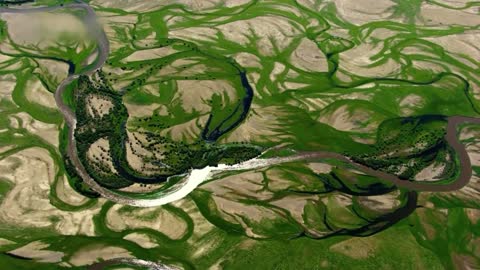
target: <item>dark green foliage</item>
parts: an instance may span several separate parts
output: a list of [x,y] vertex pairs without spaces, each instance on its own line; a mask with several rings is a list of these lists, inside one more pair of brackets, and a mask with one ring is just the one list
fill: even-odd
[[446,133],[446,121],[444,117],[440,116],[421,116],[417,117],[412,117],[391,119],[384,122],[380,125],[377,134],[377,141],[374,147],[373,153],[361,154],[352,156],[353,160],[357,161],[370,167],[399,175],[400,178],[407,179],[411,179],[420,171],[429,165],[433,162],[443,162],[448,164],[445,174],[446,178],[450,177],[455,173],[454,162],[447,161],[447,155],[452,155],[450,148],[446,142],[444,137]]

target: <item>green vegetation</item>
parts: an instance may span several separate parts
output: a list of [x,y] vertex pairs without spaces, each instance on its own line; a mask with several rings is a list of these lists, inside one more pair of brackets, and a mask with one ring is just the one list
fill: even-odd
[[442,175],[444,179],[450,179],[455,176],[457,164],[450,162],[454,154],[446,142],[444,137],[446,133],[445,129],[446,125],[445,118],[438,116],[422,116],[420,117],[402,118],[389,120],[381,124],[377,132],[377,136],[374,153],[354,156],[353,159],[372,168],[386,171],[390,173],[397,174],[400,178],[411,179],[420,171],[433,163],[441,163],[447,166]]
[[[132,124],[128,124],[129,116],[126,108],[122,103],[122,97],[109,86],[103,72],[97,72],[98,82],[93,82],[85,76],[80,77],[75,92],[75,100],[74,105],[78,121],[75,135],[79,156],[89,173],[97,182],[103,186],[116,189],[129,186],[133,183],[155,183],[162,182],[171,176],[184,173],[193,168],[202,168],[206,166],[215,166],[220,162],[231,164],[250,159],[260,154],[259,148],[246,145],[235,145],[221,146],[203,141],[200,137],[193,143],[188,143],[181,141],[177,142],[167,137],[158,135],[163,128],[167,128],[169,124],[151,124],[161,120],[161,116],[145,118],[137,120],[138,126],[150,126],[150,132],[141,131]],[[127,146],[134,156],[141,156],[144,169],[146,164],[161,164],[155,172],[147,175],[138,170],[131,167],[127,158]],[[102,157],[97,157],[93,160],[87,157],[92,144],[103,138],[108,140],[109,149],[102,147]],[[104,115],[96,109],[94,99],[103,101],[113,106]],[[138,155],[139,149],[144,149],[152,154]],[[128,138],[126,126],[129,126],[132,135],[133,139]],[[161,154],[164,158],[157,160],[158,149],[163,149]],[[116,173],[106,164],[110,159]],[[144,136],[144,141],[140,140],[137,136]],[[77,190],[84,188],[80,186]]]
[[[359,172],[355,166],[334,158],[287,158],[322,151],[340,154],[374,169],[394,174],[407,181],[429,181],[431,185],[444,185],[456,180],[461,164],[445,137],[448,117],[457,115],[479,117],[480,64],[474,44],[478,29],[478,1],[459,4],[442,1],[378,1],[373,4],[360,1],[172,1],[91,1],[109,41],[109,56],[103,68],[73,80],[61,97],[76,115],[75,136],[79,159],[97,184],[134,199],[153,199],[182,184],[188,171],[221,164],[234,165],[253,158],[268,158],[271,164],[252,170],[212,172],[209,178],[184,198],[162,206],[143,208],[120,205],[99,197],[78,175],[67,153],[68,129],[61,112],[53,106],[54,93],[67,74],[80,74],[95,65],[95,40],[69,28],[56,37],[44,34],[37,36],[5,15],[0,22],[0,212],[0,264],[11,269],[82,269],[118,254],[190,269],[480,269],[480,204],[478,198],[480,168],[472,157],[473,177],[466,187],[445,193],[419,192],[402,189],[385,180]],[[86,12],[68,7],[70,0],[39,0],[32,1],[0,1],[0,6],[65,6],[44,16],[69,15],[82,19]],[[458,136],[473,158],[479,155],[480,129],[472,123],[459,126]],[[144,269],[120,263],[106,269]],[[34,251],[17,253],[24,246]]]

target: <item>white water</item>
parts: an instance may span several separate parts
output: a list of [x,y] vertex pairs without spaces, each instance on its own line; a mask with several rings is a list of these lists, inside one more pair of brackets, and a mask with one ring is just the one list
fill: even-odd
[[185,197],[201,184],[211,178],[213,172],[218,173],[224,171],[250,170],[277,164],[299,160],[305,158],[305,155],[297,155],[290,157],[285,157],[266,159],[261,159],[255,158],[238,164],[232,165],[220,164],[217,166],[208,166],[204,168],[192,170],[184,182],[176,185],[166,192],[166,194],[158,198],[152,199],[135,199],[135,206],[144,207],[152,207],[167,204],[181,199]]
[[259,159],[255,158],[239,164],[232,165],[220,164],[217,166],[210,166],[200,169],[193,169],[188,176],[183,182],[176,185],[164,192],[164,195],[159,195],[162,197],[151,199],[135,199],[126,204],[134,205],[140,207],[150,207],[164,205],[181,199],[185,197],[201,184],[211,178],[213,172],[217,173],[222,171],[249,170],[269,166],[269,165],[281,163],[295,160],[299,158],[290,158]]

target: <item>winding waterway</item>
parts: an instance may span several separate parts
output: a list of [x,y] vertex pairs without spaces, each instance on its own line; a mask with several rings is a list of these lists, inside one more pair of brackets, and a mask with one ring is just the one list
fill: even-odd
[[403,180],[394,175],[372,169],[363,165],[354,162],[347,157],[337,153],[324,151],[304,152],[292,156],[267,159],[260,159],[256,158],[242,163],[230,166],[221,164],[216,167],[206,167],[202,169],[192,170],[186,179],[166,190],[158,194],[153,198],[132,198],[127,195],[114,192],[99,185],[86,171],[78,156],[74,134],[77,120],[73,111],[64,103],[62,96],[67,86],[81,75],[90,75],[103,66],[109,55],[109,42],[102,28],[97,22],[94,10],[88,4],[79,1],[64,6],[29,8],[0,8],[0,13],[21,13],[44,12],[67,8],[76,9],[82,9],[87,12],[84,21],[90,32],[97,42],[97,60],[85,70],[77,74],[70,74],[58,87],[55,93],[55,101],[69,128],[68,139],[68,155],[78,174],[89,187],[107,199],[117,203],[141,207],[149,207],[163,205],[183,198],[211,176],[212,172],[219,171],[253,169],[281,163],[301,160],[323,158],[331,158],[350,163],[366,174],[390,181],[397,186],[416,191],[450,191],[460,189],[468,183],[472,175],[472,169],[469,157],[464,146],[459,142],[457,134],[457,125],[465,123],[475,123],[480,124],[480,118],[457,116],[448,117],[447,132],[445,138],[458,155],[461,167],[458,178],[450,183],[439,185],[433,183],[415,182]]

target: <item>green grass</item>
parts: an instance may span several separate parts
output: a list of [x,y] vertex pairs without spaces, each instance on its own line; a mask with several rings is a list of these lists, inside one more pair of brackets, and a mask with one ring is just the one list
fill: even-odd
[[[82,157],[96,139],[108,136],[113,150],[109,152],[130,175],[123,177],[110,171],[96,171],[94,166],[83,160],[92,176],[101,184],[113,189],[130,185],[132,178],[151,180],[146,175],[129,167],[122,145],[126,142],[126,130],[148,132],[148,151],[155,151],[153,145],[161,144],[167,168],[159,174],[164,177],[219,163],[233,164],[256,156],[269,147],[283,145],[281,149],[270,150],[263,157],[291,156],[301,151],[330,151],[345,154],[371,167],[399,174],[399,168],[408,163],[408,169],[399,176],[410,179],[422,169],[435,162],[449,165],[441,183],[455,178],[458,172],[458,162],[447,157],[451,150],[443,139],[447,117],[454,115],[478,116],[478,101],[473,98],[473,85],[478,84],[478,61],[469,55],[459,57],[429,39],[467,32],[476,27],[445,25],[441,27],[418,25],[422,1],[394,1],[389,18],[356,25],[339,15],[335,3],[327,3],[320,8],[307,6],[303,1],[280,0],[274,3],[254,2],[236,7],[221,7],[216,10],[198,11],[176,4],[145,12],[132,12],[95,6],[103,14],[117,14],[122,22],[110,25],[111,53],[105,68],[124,70],[123,74],[99,73],[89,78],[101,84],[100,88],[81,80],[70,84],[62,99],[79,117],[77,136]],[[420,194],[416,205],[422,206],[409,217],[384,230],[385,222],[382,218],[407,204],[406,190],[401,190],[397,198],[401,204],[382,213],[361,203],[366,196],[385,195],[398,189],[384,180],[353,172],[351,167],[336,160],[315,160],[333,165],[331,173],[316,174],[302,161],[268,167],[259,172],[262,178],[254,192],[248,193],[240,187],[223,196],[234,203],[264,213],[260,219],[243,212],[232,214],[232,208],[214,202],[215,194],[207,185],[221,185],[224,178],[235,175],[232,171],[218,176],[198,188],[183,201],[156,208],[153,215],[141,217],[155,220],[163,212],[176,216],[180,221],[172,226],[186,225],[186,234],[176,240],[151,228],[111,230],[107,223],[107,212],[115,205],[107,201],[94,216],[94,236],[62,235],[54,227],[26,227],[5,223],[0,223],[0,237],[17,243],[0,247],[0,263],[13,269],[63,269],[62,266],[11,257],[4,253],[39,239],[50,244],[49,249],[64,252],[66,262],[79,249],[100,244],[124,248],[137,258],[180,265],[187,269],[209,269],[215,264],[226,269],[452,269],[454,255],[462,255],[478,263],[477,241],[480,234],[480,222],[470,219],[466,209],[480,209],[478,200],[453,194]],[[35,77],[43,81],[50,92],[55,92],[56,82],[37,70],[34,58],[61,59],[74,63],[76,73],[89,69],[82,64],[97,46],[90,42],[80,53],[74,45],[46,51],[35,48],[27,50],[18,44],[12,44],[11,59],[0,64],[0,75],[13,75],[16,84],[10,97],[0,99],[0,146],[15,146],[0,153],[1,160],[30,147],[45,148],[54,161],[54,173],[49,194],[50,204],[64,214],[91,210],[101,202],[64,160],[67,133],[62,116],[57,110],[46,108],[26,97],[26,84]],[[264,16],[279,16],[301,32],[279,43],[271,36],[272,55],[263,55],[258,43],[263,37],[250,32],[243,43],[231,41],[225,33],[208,34],[218,26]],[[179,80],[227,80],[235,89],[234,97],[221,93],[199,101],[210,107],[208,112],[186,111],[177,95]],[[342,63],[341,53],[365,44],[383,47],[374,55],[368,68],[377,68],[391,60],[399,65],[398,70],[387,76],[356,74]],[[290,61],[290,56],[304,37],[313,41],[326,56],[327,72],[307,72]],[[40,122],[56,124],[60,133],[60,148],[55,147],[23,127],[13,128],[9,119],[24,111]],[[241,72],[247,73],[254,95],[248,117],[267,119],[239,141],[225,141],[245,123],[243,103],[248,95],[240,80]],[[319,117],[332,114],[344,105],[349,113],[369,112],[367,122],[355,123],[350,130],[341,131],[320,122]],[[84,94],[106,95],[116,103],[112,114],[102,119],[87,116]],[[185,138],[175,140],[169,135],[160,135],[163,130],[207,116],[210,122],[198,124],[202,134],[190,141]],[[78,206],[68,204],[58,197],[56,186],[65,173],[72,188],[93,198]],[[162,58],[127,63],[123,60],[134,51],[170,46],[179,52]],[[154,110],[151,117],[134,118],[127,113],[125,103],[141,106],[160,105],[168,111]],[[151,237],[159,245],[148,250],[122,238],[135,231]],[[172,37],[171,30],[205,26],[206,39],[187,35],[184,40]],[[309,198],[304,207],[294,210],[274,203],[290,196]],[[173,176],[163,187],[148,193],[129,195],[133,198],[153,198],[182,179]],[[260,67],[244,65],[232,59],[244,52],[258,60]],[[2,177],[0,184],[0,200],[7,196],[14,184]],[[59,5],[72,1],[38,0],[35,5]],[[5,22],[0,21],[0,42],[5,42],[8,34]],[[357,244],[345,248],[345,254],[332,247],[344,241]],[[333,199],[341,193],[352,203],[342,206]],[[284,185],[275,185],[276,179],[267,175],[270,170],[276,170]],[[417,102],[406,110],[402,101],[415,95]],[[118,213],[127,214],[137,210],[126,205]],[[367,132],[361,131],[369,122],[379,126]],[[284,82],[303,83],[301,87],[286,87]],[[367,256],[355,258],[347,254],[360,254],[367,250]],[[359,142],[358,137],[375,140],[371,143]],[[131,23],[123,23],[123,16],[132,16]],[[420,61],[433,66],[428,68],[415,65]],[[53,215],[55,226],[64,220]],[[389,30],[389,35],[378,35],[378,30]],[[372,235],[363,238],[341,234]],[[257,128],[268,133],[255,136]],[[167,75],[159,74],[168,69],[175,70]],[[464,8],[479,6],[471,1]],[[452,8],[447,5],[429,1],[444,8]],[[273,76],[279,65],[285,68]],[[394,155],[388,159],[383,156],[393,151]],[[480,174],[480,168],[474,167],[475,175]],[[177,66],[179,60],[188,61]],[[253,239],[255,234],[264,239]]]

